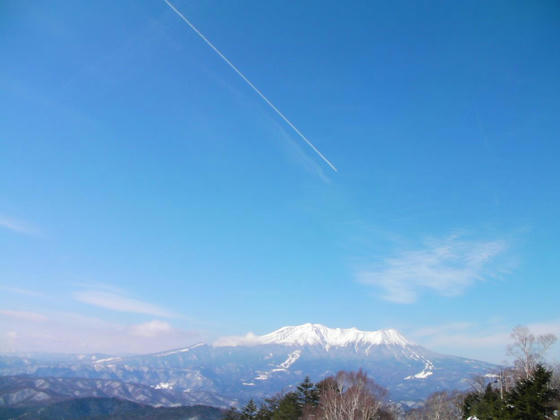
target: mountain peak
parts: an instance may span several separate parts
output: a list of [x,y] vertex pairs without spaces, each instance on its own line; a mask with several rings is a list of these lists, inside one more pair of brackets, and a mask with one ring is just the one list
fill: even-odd
[[294,326],[286,326],[267,334],[261,336],[257,336],[250,334],[243,338],[237,339],[232,337],[221,340],[214,344],[219,346],[230,345],[244,345],[277,344],[293,346],[314,345],[318,345],[328,349],[332,347],[343,347],[353,345],[367,346],[380,345],[392,345],[405,346],[411,344],[404,336],[394,329],[385,329],[373,331],[362,331],[355,328],[341,329],[343,328],[330,328],[321,324],[305,323],[305,324]]
[[346,329],[338,328],[330,328],[320,324],[308,323],[296,326],[287,326],[260,337],[260,341],[269,344],[304,345],[321,345],[325,347],[336,347],[354,344],[387,345],[406,345],[410,343],[398,331],[391,329],[372,331],[361,331],[354,327]]

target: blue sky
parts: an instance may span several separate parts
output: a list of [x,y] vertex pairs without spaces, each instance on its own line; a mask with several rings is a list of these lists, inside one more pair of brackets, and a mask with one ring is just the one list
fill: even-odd
[[536,332],[560,332],[558,251],[559,247],[560,53],[558,49],[560,8],[556,2],[366,2],[194,1],[177,0],[173,3],[339,168],[336,174],[163,2],[7,1],[0,6],[1,65],[0,76],[0,351],[152,351],[249,331],[259,334],[284,326],[310,322],[369,330],[395,327],[413,340],[432,349],[494,361],[503,361],[509,332],[514,325],[527,324]]

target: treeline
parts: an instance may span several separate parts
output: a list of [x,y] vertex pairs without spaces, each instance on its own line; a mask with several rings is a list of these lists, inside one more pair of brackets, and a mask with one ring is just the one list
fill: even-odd
[[557,418],[560,407],[560,370],[558,365],[555,370],[545,367],[545,354],[557,339],[551,334],[535,336],[525,327],[519,326],[514,329],[511,335],[513,341],[508,348],[509,355],[515,358],[512,368],[502,370],[483,388],[484,382],[480,381],[474,391],[465,396],[463,404],[463,418],[469,418],[507,420],[513,419],[530,420],[541,420]]
[[511,333],[512,341],[506,352],[513,360],[512,366],[488,375],[471,378],[471,392],[438,392],[433,394],[424,402],[423,407],[408,411],[402,418],[409,420],[431,420],[435,419],[448,420],[458,419],[485,420],[533,420],[560,419],[560,365],[552,366],[546,364],[545,356],[550,347],[555,343],[556,338],[553,334],[534,335],[526,327],[518,326]]
[[253,399],[239,411],[233,408],[226,414],[225,419],[230,420],[246,420],[250,419],[263,420],[316,420],[320,419],[329,420],[392,420],[396,418],[393,412],[394,407],[386,401],[387,391],[368,377],[366,373],[361,370],[357,372],[349,372],[341,371],[337,375],[326,378],[316,384],[312,383],[308,377],[299,385],[295,391],[267,399],[258,408]]
[[258,406],[253,400],[240,410],[231,408],[224,419],[231,420],[381,420],[528,420],[541,420],[560,419],[560,365],[553,368],[545,364],[544,355],[557,339],[551,334],[535,336],[525,327],[516,327],[511,334],[513,342],[508,348],[508,353],[514,357],[513,367],[489,375],[472,378],[472,390],[468,392],[436,392],[426,399],[422,407],[407,411],[387,399],[387,391],[368,377],[364,371],[352,372],[342,371],[315,384],[308,377],[293,391],[267,399]]
[[530,374],[528,378],[519,378],[507,391],[498,379],[487,381],[485,387],[479,387],[483,383],[480,379],[474,381],[473,392],[439,392],[431,395],[425,402],[424,407],[407,412],[403,418],[407,420],[459,419],[484,420],[536,420],[557,419],[560,408],[560,387],[557,380],[559,372],[548,369],[539,364]]
[[559,389],[552,386],[552,372],[541,365],[537,365],[533,372],[531,372],[528,378],[524,378],[517,382],[509,392],[504,392],[502,388],[498,388],[492,383],[488,384],[483,393],[471,393],[466,396],[463,406],[464,417],[475,417],[482,419],[508,420],[512,419],[543,420],[557,417],[559,405],[558,398],[560,394]]

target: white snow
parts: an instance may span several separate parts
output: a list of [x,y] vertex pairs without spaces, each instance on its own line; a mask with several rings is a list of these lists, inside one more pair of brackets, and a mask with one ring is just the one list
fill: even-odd
[[406,346],[412,344],[395,329],[385,329],[374,331],[362,331],[355,328],[344,329],[338,328],[329,328],[320,324],[307,323],[299,326],[287,326],[265,335],[259,336],[250,333],[244,337],[227,337],[217,341],[214,346],[223,346],[253,345],[266,344],[277,344],[293,346],[318,345],[328,349],[332,347],[388,345]]
[[281,365],[280,363],[280,367],[284,369],[288,369],[301,355],[301,350],[297,350],[291,353],[290,353],[286,361],[284,361]]
[[169,356],[170,355],[180,353],[187,352],[193,349],[201,346],[205,344],[203,343],[198,343],[188,347],[161,353],[156,354],[156,356],[161,357]]
[[373,332],[361,331],[355,328],[346,329],[336,328],[329,328],[320,324],[314,324],[308,323],[298,326],[290,326],[281,328],[271,333],[258,337],[263,344],[311,345],[320,345],[324,347],[341,347],[353,344],[371,344],[375,345],[390,344],[407,345],[408,341],[394,329],[371,331]]
[[275,368],[267,372],[259,371],[257,377],[255,377],[255,380],[265,380],[269,379],[270,375],[275,372],[285,372],[300,358],[301,354],[301,350],[296,350],[289,354],[287,359]]
[[158,384],[153,388],[158,389],[169,389],[169,390],[173,389],[173,385],[168,382],[162,382]]
[[434,366],[431,361],[422,358],[425,362],[425,366],[423,370],[420,372],[416,374],[408,376],[404,378],[405,380],[416,379],[424,379],[433,374],[433,372]]
[[96,364],[100,363],[104,363],[112,361],[118,361],[122,359],[119,357],[110,357],[108,358],[100,359],[95,361],[94,363]]

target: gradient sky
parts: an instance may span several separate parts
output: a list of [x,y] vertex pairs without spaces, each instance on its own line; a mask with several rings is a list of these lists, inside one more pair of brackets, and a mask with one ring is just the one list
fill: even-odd
[[493,361],[504,361],[509,331],[517,324],[529,325],[536,333],[560,332],[560,219],[560,48],[560,7],[557,1],[388,2],[177,0],[173,3],[339,168],[334,172],[162,1],[12,1],[0,4],[0,270],[0,351],[148,352],[251,331],[260,335],[282,326],[311,322],[369,330],[394,327],[411,339],[434,350]]

